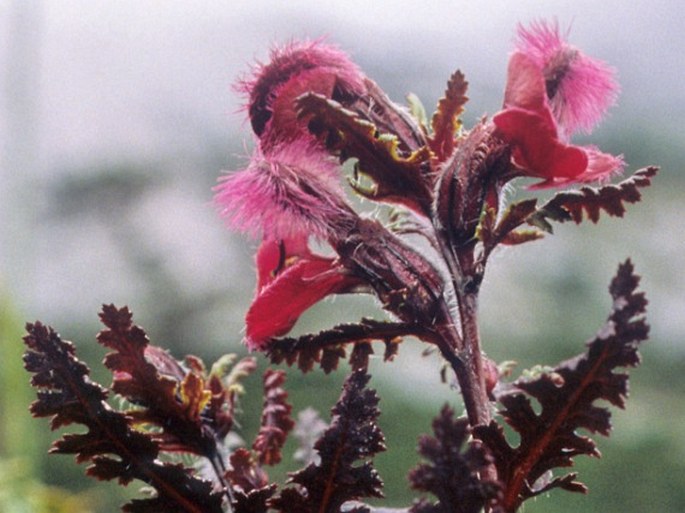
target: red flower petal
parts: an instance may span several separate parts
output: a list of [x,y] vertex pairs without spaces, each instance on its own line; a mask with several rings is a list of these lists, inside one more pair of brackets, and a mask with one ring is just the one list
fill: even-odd
[[585,152],[579,147],[565,144],[559,141],[553,119],[549,113],[548,109],[538,112],[529,111],[517,108],[509,108],[494,116],[493,121],[507,141],[514,145],[513,157],[516,164],[526,169],[531,176],[549,179],[558,178],[571,178],[579,176],[588,168],[588,158]]
[[520,52],[515,52],[510,56],[507,73],[507,81],[504,98],[504,107],[516,107],[529,110],[538,111],[542,111],[546,103],[546,99],[545,80],[539,68],[532,59]]
[[358,284],[358,280],[352,276],[334,259],[313,254],[306,245],[305,237],[283,241],[265,240],[257,255],[258,275],[257,294],[246,316],[247,335],[246,342],[250,349],[264,349],[272,337],[283,335],[289,331],[303,312],[328,295],[346,291]]

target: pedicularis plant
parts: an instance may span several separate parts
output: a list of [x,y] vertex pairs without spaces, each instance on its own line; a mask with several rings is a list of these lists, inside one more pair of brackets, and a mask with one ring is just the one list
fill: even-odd
[[[362,500],[382,497],[383,482],[373,466],[373,456],[387,447],[377,423],[379,397],[368,387],[368,360],[378,342],[388,362],[408,336],[437,349],[457,379],[466,415],[458,418],[446,405],[433,421],[433,434],[420,437],[417,449],[423,461],[408,473],[411,487],[424,495],[402,511],[414,513],[463,512],[515,512],[528,499],[556,488],[585,493],[575,474],[560,472],[578,455],[599,455],[595,442],[578,431],[609,435],[611,414],[597,400],[623,408],[629,379],[621,369],[639,364],[638,344],[646,339],[645,300],[629,260],[620,265],[610,287],[613,309],[582,354],[542,371],[504,382],[495,363],[485,356],[479,335],[478,296],[490,255],[498,246],[524,244],[540,238],[557,222],[597,220],[601,213],[622,217],[625,203],[635,203],[657,170],[646,167],[616,185],[607,182],[623,172],[624,160],[593,147],[572,145],[569,138],[578,131],[589,132],[613,102],[618,91],[612,69],[564,42],[555,24],[538,23],[520,30],[509,63],[502,110],[465,130],[461,120],[468,85],[461,71],[453,73],[430,121],[415,98],[408,109],[398,106],[342,52],[320,41],[295,43],[273,50],[271,58],[240,83],[257,146],[246,169],[223,177],[216,189],[216,203],[231,226],[259,237],[256,295],[247,313],[245,344],[276,364],[297,365],[304,373],[319,365],[327,373],[348,358],[352,369],[327,426],[309,416],[298,427],[306,465],[283,484],[270,482],[264,467],[280,462],[282,448],[294,424],[281,370],[266,370],[261,428],[251,445],[225,443],[233,429],[240,379],[256,369],[255,357],[221,359],[209,370],[194,356],[180,362],[150,342],[127,308],[104,306],[100,315],[105,327],[97,340],[111,350],[103,362],[114,375],[109,390],[89,380],[89,369],[76,358],[73,346],[40,322],[27,325],[25,365],[39,394],[31,413],[51,418],[52,429],[77,422],[88,429],[55,442],[52,452],[75,454],[78,462],[88,462],[87,475],[127,483],[138,478],[156,491],[123,507],[128,512],[379,512]],[[383,321],[366,319],[295,338],[284,338],[304,311],[331,294],[372,294],[390,317]],[[504,191],[523,178],[535,178],[528,190],[580,187],[557,193],[543,203],[534,198],[508,203]],[[350,190],[380,207],[367,216],[348,200],[340,178],[346,171]],[[197,465],[188,467],[167,457],[171,452],[196,455]],[[111,392],[127,400],[116,409],[106,401]],[[518,434],[516,445],[505,434],[505,424]],[[311,245],[331,248],[321,255]]]

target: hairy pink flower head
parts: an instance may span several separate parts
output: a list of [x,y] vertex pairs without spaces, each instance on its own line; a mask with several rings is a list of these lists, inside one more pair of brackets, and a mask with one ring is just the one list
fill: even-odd
[[291,329],[304,311],[330,294],[341,293],[351,290],[359,284],[360,280],[349,273],[337,260],[312,253],[307,244],[307,236],[301,235],[288,239],[280,240],[268,238],[263,241],[256,257],[258,280],[256,295],[246,315],[246,344],[252,350],[265,349],[272,337],[284,335]]
[[251,78],[242,81],[237,88],[248,96],[247,110],[253,130],[260,139],[264,151],[281,141],[288,141],[301,138],[304,134],[308,135],[306,127],[298,121],[294,103],[297,97],[307,92],[312,92],[320,94],[344,104],[348,103],[365,92],[364,77],[357,65],[353,63],[345,53],[320,41],[312,42],[296,42],[272,50],[269,64],[258,65]]
[[554,23],[536,22],[528,28],[519,25],[516,43],[516,52],[525,55],[541,71],[544,78],[545,90],[552,112],[565,138],[579,130],[589,133],[604,115],[609,107],[615,102],[619,89],[613,69],[603,62],[588,56],[562,39],[558,25]]
[[[606,76],[599,73],[592,75],[591,69],[599,70],[595,61],[566,45],[558,36],[558,30],[539,23],[529,31],[519,28],[520,46],[525,47],[514,52],[509,61],[503,110],[492,118],[502,138],[511,144],[514,163],[522,169],[524,175],[543,178],[534,188],[550,187],[608,179],[611,175],[622,172],[624,164],[622,157],[602,153],[594,147],[582,147],[569,144],[566,134],[580,127],[589,129],[604,112],[611,101],[615,86],[609,87]],[[596,89],[589,92],[585,89]]]
[[303,233],[323,237],[341,225],[350,215],[338,177],[339,165],[335,159],[307,140],[299,140],[273,148],[267,155],[259,149],[255,151],[247,168],[221,178],[216,190],[215,201],[219,207],[221,215],[228,220],[231,227],[247,232],[254,236],[263,233],[276,238],[288,238]]

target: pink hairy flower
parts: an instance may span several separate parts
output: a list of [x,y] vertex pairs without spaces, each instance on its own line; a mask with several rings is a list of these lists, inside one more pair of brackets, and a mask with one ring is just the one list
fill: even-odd
[[269,63],[257,66],[251,78],[242,81],[237,88],[248,96],[247,108],[253,131],[259,136],[262,146],[265,151],[282,141],[290,141],[308,134],[306,127],[299,123],[294,103],[297,97],[307,92],[312,92],[320,94],[344,104],[351,101],[365,91],[364,77],[357,65],[353,63],[345,53],[320,41],[312,42],[296,42],[272,50]]
[[519,25],[516,43],[516,51],[526,55],[543,74],[546,94],[553,114],[565,138],[578,131],[590,132],[616,100],[619,88],[615,78],[615,71],[603,62],[588,56],[562,39],[558,25],[538,21],[527,28]]
[[287,238],[303,233],[324,236],[342,222],[348,214],[343,192],[338,177],[339,165],[335,159],[305,139],[276,146],[268,155],[259,150],[255,151],[247,168],[221,178],[219,184],[215,189],[215,202],[219,206],[221,215],[227,219],[232,228],[246,231],[254,236],[260,233],[266,233],[275,238]]
[[[512,153],[514,163],[523,169],[525,175],[543,178],[543,182],[534,185],[535,188],[559,186],[607,179],[613,174],[621,172],[624,165],[623,158],[602,153],[595,147],[581,147],[568,144],[566,134],[581,124],[588,127],[596,122],[606,108],[607,102],[591,102],[591,98],[607,100],[607,95],[587,93],[584,88],[594,88],[598,82],[605,93],[604,81],[572,81],[573,62],[587,59],[576,50],[571,51],[558,37],[558,30],[549,28],[544,25],[536,25],[532,31],[519,30],[519,36],[530,46],[527,51],[517,50],[510,56],[503,110],[493,117],[493,121],[502,137],[513,146]],[[545,57],[550,62],[554,61],[553,48],[561,58],[565,55],[567,69],[564,73],[558,68],[554,80],[551,84],[548,74],[553,72],[544,68]],[[556,100],[558,113],[553,111]],[[550,90],[555,92],[550,100]]]
[[252,350],[264,349],[272,337],[284,335],[289,331],[303,312],[330,294],[342,293],[352,289],[359,284],[359,280],[350,274],[335,259],[316,255],[308,248],[306,235],[284,240],[264,239],[256,257],[258,280],[256,295],[246,315],[246,345]]

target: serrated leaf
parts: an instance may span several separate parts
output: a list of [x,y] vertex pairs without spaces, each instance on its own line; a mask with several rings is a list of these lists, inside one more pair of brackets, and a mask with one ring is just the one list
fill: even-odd
[[105,355],[104,365],[114,373],[112,389],[140,407],[130,414],[139,422],[150,423],[159,427],[161,432],[156,435],[164,450],[190,452],[213,459],[217,456],[216,434],[202,421],[201,414],[211,400],[213,394],[203,377],[197,374],[203,371],[202,362],[189,360],[191,371],[185,370],[165,351],[150,345],[144,330],[133,324],[131,312],[126,307],[118,309],[112,305],[104,305],[100,317],[106,328],[97,335],[98,343],[115,350]]
[[[516,381],[498,395],[498,399],[503,407],[500,414],[520,434],[520,445],[515,448],[510,446],[501,427],[494,422],[488,426],[477,426],[473,432],[486,443],[495,459],[499,477],[505,487],[501,505],[503,512],[515,512],[524,500],[554,488],[561,488],[571,491],[585,491],[585,487],[575,480],[575,474],[553,479],[547,474],[555,468],[572,466],[575,455],[600,456],[595,443],[590,437],[579,434],[579,429],[608,436],[611,427],[609,410],[594,403],[603,400],[623,408],[627,394],[628,375],[624,372],[615,372],[618,367],[636,367],[639,363],[638,344],[647,339],[648,327],[643,317],[646,305],[644,294],[635,291],[640,280],[633,272],[633,265],[628,261],[621,265],[609,288],[613,299],[613,310],[605,324],[588,344],[586,352],[555,367]],[[533,406],[531,398],[540,404],[539,411]]]
[[230,469],[225,473],[225,477],[230,481],[234,490],[240,491],[246,494],[254,490],[260,489],[268,485],[268,479],[265,473],[255,460],[252,453],[247,448],[237,448],[230,456]]
[[461,71],[457,70],[453,73],[448,82],[445,94],[439,101],[437,109],[432,118],[431,123],[432,133],[429,139],[429,146],[437,162],[443,162],[454,150],[457,134],[461,124],[460,116],[463,112],[465,103],[469,100],[466,94],[468,83]]
[[429,151],[423,146],[405,157],[399,154],[399,141],[396,135],[391,133],[381,133],[374,124],[361,118],[353,112],[345,109],[339,104],[320,95],[309,93],[296,100],[301,117],[308,119],[309,130],[322,140],[330,150],[339,154],[343,160],[352,157],[358,159],[357,171],[371,178],[375,183],[375,188],[360,189],[360,193],[373,200],[401,204],[421,213],[428,214],[432,198],[431,191],[423,176],[422,166],[428,165]]
[[212,483],[193,476],[186,467],[160,462],[160,444],[151,435],[138,431],[131,426],[131,417],[110,407],[106,401],[107,391],[90,379],[88,368],[76,358],[73,345],[65,341],[52,329],[37,322],[28,326],[24,340],[28,350],[24,359],[26,369],[36,377],[33,384],[43,390],[30,408],[34,416],[52,416],[52,428],[78,423],[86,427],[86,433],[67,434],[53,444],[51,453],[74,454],[79,462],[91,462],[86,474],[101,480],[117,479],[122,485],[137,479],[155,488],[157,496],[151,499],[133,500],[124,506],[124,510],[136,513],[155,511],[168,511],[190,513],[223,513],[223,495],[213,490]]
[[[311,371],[315,364],[320,363],[324,371],[329,372],[335,369],[340,358],[345,358],[344,350],[340,352],[341,347],[346,344],[358,344],[368,341],[381,341],[386,343],[385,359],[389,360],[396,354],[401,338],[407,336],[422,336],[423,327],[403,323],[380,321],[369,319],[363,319],[357,324],[342,324],[316,334],[309,334],[296,338],[283,338],[272,341],[267,351],[267,355],[272,363],[276,364],[285,363],[292,366],[297,361],[299,369],[305,372]],[[324,361],[324,351],[329,349]],[[353,351],[352,356],[358,357]]]
[[652,166],[637,171],[631,177],[616,184],[606,185],[598,188],[590,187],[583,187],[579,190],[560,192],[553,197],[528,218],[528,223],[551,233],[552,228],[548,220],[563,222],[571,220],[578,224],[586,218],[596,224],[602,211],[610,216],[622,217],[626,210],[624,203],[632,204],[638,202],[642,197],[640,189],[651,185],[651,180],[657,173],[659,168]]
[[410,509],[411,513],[435,512],[478,513],[491,500],[498,496],[499,484],[484,477],[487,467],[493,463],[481,445],[468,441],[470,433],[469,424],[467,418],[455,419],[454,412],[446,405],[433,422],[433,436],[422,436],[419,441],[419,452],[427,462],[419,465],[410,472],[409,478],[412,488],[434,494],[439,502],[432,504],[422,502]]
[[385,449],[384,436],[375,422],[379,414],[378,406],[379,398],[374,391],[366,388],[369,377],[364,371],[355,371],[345,382],[340,398],[332,410],[332,421],[314,446],[320,457],[319,464],[312,463],[290,476],[289,482],[296,484],[298,488],[287,488],[271,501],[270,505],[283,513],[315,513],[323,511],[339,511],[343,503],[368,497],[382,497],[382,482],[369,460]]
[[485,210],[477,231],[477,235],[483,244],[486,257],[498,244],[502,243],[511,245],[518,244],[541,238],[543,234],[537,231],[521,231],[515,232],[514,230],[524,223],[536,209],[537,199],[528,199],[511,204],[502,215],[499,221],[495,222],[495,210],[491,208]]
[[292,406],[287,402],[288,394],[282,386],[285,381],[286,376],[285,372],[267,369],[264,374],[263,381],[265,398],[262,413],[260,429],[252,447],[258,455],[260,464],[273,465],[280,463],[282,458],[281,451],[286,441],[288,434],[294,426],[294,422],[291,417]]

